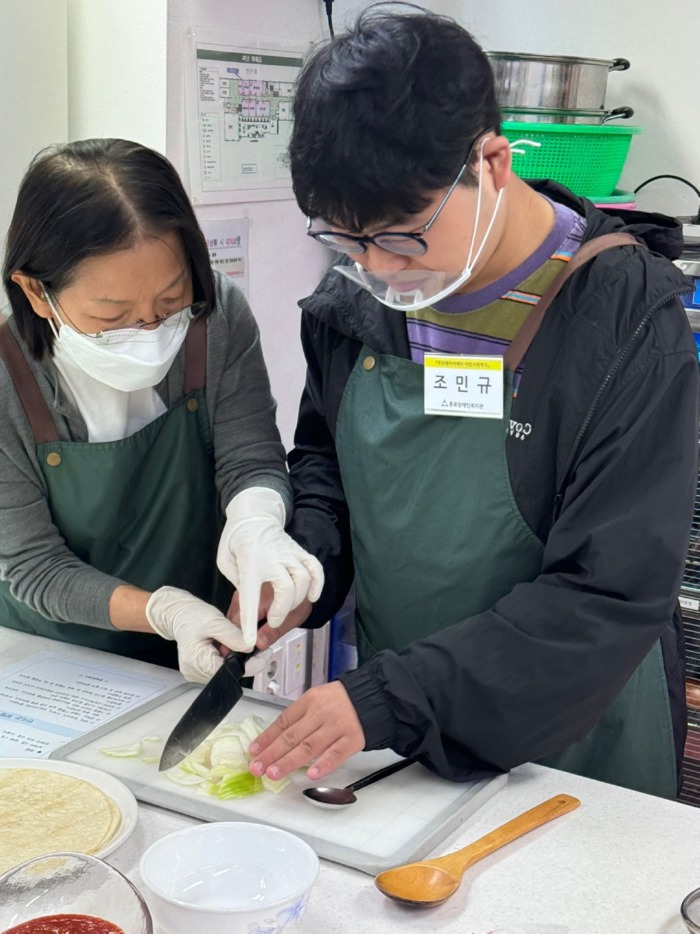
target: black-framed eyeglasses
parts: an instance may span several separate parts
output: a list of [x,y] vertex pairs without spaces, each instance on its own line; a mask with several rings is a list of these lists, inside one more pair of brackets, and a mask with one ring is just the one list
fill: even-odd
[[[102,329],[94,334],[86,335],[97,338],[100,338],[113,332],[117,332],[122,331],[126,332],[135,331],[134,336],[142,330],[147,327],[155,325],[160,326],[174,323],[175,317],[185,311],[189,310],[191,319],[195,317],[207,308],[207,301],[200,301],[191,303],[176,310],[159,315],[155,315],[153,319],[146,321],[140,319],[127,325],[121,324],[107,327]],[[125,335],[125,340],[130,335]]]
[[176,318],[185,311],[189,311],[189,315],[192,319],[207,309],[207,301],[192,302],[169,312],[154,316],[151,320],[138,319],[128,324],[119,324],[106,327],[95,333],[87,333],[80,330],[74,323],[56,297],[43,281],[41,285],[45,296],[48,301],[59,308],[73,329],[87,337],[98,340],[108,336],[113,333],[121,333],[122,341],[127,341],[138,335],[143,329],[154,325],[159,326],[163,325],[168,326],[176,323]]
[[311,230],[312,219],[307,217],[306,231],[307,235],[341,253],[355,255],[365,254],[368,244],[373,244],[383,250],[400,255],[416,256],[425,254],[429,246],[423,238],[435,222],[466,171],[472,152],[461,168],[457,176],[434,213],[420,231],[411,232],[385,231],[369,236],[358,236],[330,230]]

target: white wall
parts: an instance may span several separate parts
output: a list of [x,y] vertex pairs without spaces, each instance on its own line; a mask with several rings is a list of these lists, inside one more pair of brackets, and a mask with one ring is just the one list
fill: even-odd
[[70,140],[104,136],[132,139],[164,153],[166,144],[166,88],[167,0],[68,0],[68,78],[69,112],[68,131]]
[[[67,135],[67,104],[66,5],[64,0],[0,0],[0,129],[0,167],[2,182],[0,189],[0,242],[4,240],[16,199],[19,183],[31,159],[39,150],[52,143],[65,140]],[[2,292],[0,305],[6,298]]]
[[[197,205],[199,219],[248,217],[249,221],[249,300],[261,330],[261,340],[278,408],[278,421],[286,448],[291,447],[298,403],[304,381],[304,364],[299,342],[299,311],[295,301],[311,291],[323,267],[322,251],[304,235],[304,222],[293,199],[257,203]],[[168,19],[168,71],[167,152],[185,181],[188,173],[185,152],[184,101],[184,67],[190,63],[185,56],[185,33],[188,27],[217,31],[223,44],[231,44],[234,37],[249,34],[303,44],[320,35],[321,22],[318,7],[310,0],[285,0],[281,3],[222,2],[218,0],[170,0]]]

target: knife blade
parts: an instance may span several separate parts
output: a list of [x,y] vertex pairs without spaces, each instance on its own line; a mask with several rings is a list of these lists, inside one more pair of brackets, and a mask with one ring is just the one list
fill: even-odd
[[196,697],[172,730],[167,740],[160,759],[159,770],[161,772],[173,767],[183,760],[205,739],[233,708],[242,696],[241,678],[253,672],[246,672],[246,662],[258,655],[257,661],[270,654],[268,650],[259,654],[255,648],[251,653],[231,652],[225,657],[222,666]]

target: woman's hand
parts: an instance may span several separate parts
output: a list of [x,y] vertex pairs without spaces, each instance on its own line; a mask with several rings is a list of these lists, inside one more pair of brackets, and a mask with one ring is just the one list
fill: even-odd
[[232,623],[214,607],[183,590],[171,587],[161,587],[151,595],[146,607],[146,615],[153,631],[165,638],[177,641],[179,668],[184,677],[189,681],[207,682],[223,664],[219,644],[233,651],[247,651],[240,629]]
[[263,587],[269,586],[274,597],[267,604],[265,615],[271,628],[278,628],[304,600],[316,601],[321,593],[324,579],[322,566],[318,560],[299,546],[284,530],[285,508],[281,495],[274,490],[261,487],[251,487],[234,496],[226,509],[227,520],[220,539],[217,555],[217,565],[222,574],[233,583],[239,593],[239,620],[247,649],[251,650],[256,642],[256,632]]

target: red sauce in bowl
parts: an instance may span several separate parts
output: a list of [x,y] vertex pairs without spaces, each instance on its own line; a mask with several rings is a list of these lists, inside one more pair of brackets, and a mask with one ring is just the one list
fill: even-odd
[[93,916],[73,914],[59,914],[33,919],[7,930],[4,934],[124,934],[123,930],[113,923]]

